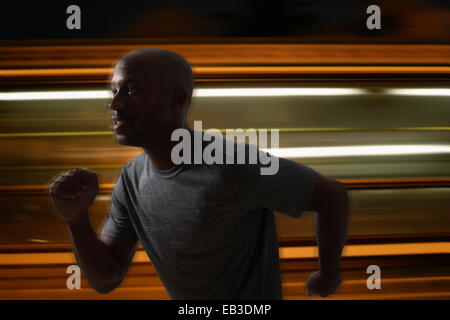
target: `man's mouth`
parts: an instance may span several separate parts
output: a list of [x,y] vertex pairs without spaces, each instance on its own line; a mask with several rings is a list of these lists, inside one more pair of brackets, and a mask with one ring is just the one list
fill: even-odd
[[117,120],[116,119],[115,124],[120,127],[121,126],[131,125],[130,124],[130,122],[123,120]]
[[125,118],[122,116],[116,116],[118,117],[113,117],[114,126],[114,130],[117,131],[118,129],[122,129],[128,127],[132,125],[132,121],[128,120],[130,119]]

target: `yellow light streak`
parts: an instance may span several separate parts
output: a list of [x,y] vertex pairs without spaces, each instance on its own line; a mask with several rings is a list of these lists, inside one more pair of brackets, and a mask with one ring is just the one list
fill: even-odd
[[[389,244],[376,244],[348,245],[344,247],[342,257],[382,256],[416,255],[423,254],[450,254],[450,242],[432,242],[430,243],[411,243]],[[46,253],[4,253],[0,254],[0,265],[4,266],[9,265],[23,265],[46,264],[67,264],[76,263],[75,259],[72,252],[50,252]],[[317,246],[307,246],[305,247],[281,247],[279,251],[281,259],[310,258],[317,258]],[[138,250],[132,262],[149,262],[149,258],[144,250]]]

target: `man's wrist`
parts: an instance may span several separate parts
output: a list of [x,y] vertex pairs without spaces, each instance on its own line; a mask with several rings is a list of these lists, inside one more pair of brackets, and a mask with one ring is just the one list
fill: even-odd
[[334,268],[319,268],[320,273],[324,276],[328,278],[333,278],[337,277],[341,274],[341,270],[340,266],[338,266]]
[[87,211],[82,213],[78,214],[73,217],[69,219],[63,219],[64,224],[65,222],[66,227],[72,231],[82,230],[89,226],[90,222]]

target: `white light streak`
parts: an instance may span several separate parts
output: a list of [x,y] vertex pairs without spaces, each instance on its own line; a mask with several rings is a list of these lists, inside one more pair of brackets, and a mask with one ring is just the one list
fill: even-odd
[[[194,97],[242,97],[277,96],[319,96],[342,95],[352,95],[363,94],[366,92],[362,89],[342,88],[224,88],[220,89],[194,89]],[[15,101],[38,100],[70,100],[93,99],[110,99],[112,96],[110,92],[106,90],[91,90],[89,91],[53,91],[19,92],[0,92],[0,101]]]
[[409,155],[432,154],[450,154],[450,145],[375,145],[373,146],[351,146],[329,147],[316,147],[294,148],[283,148],[261,149],[275,156],[285,158],[311,158],[334,157],[361,156],[378,156]]
[[[214,89],[194,89],[194,97],[259,97],[274,96],[272,97],[291,96],[334,96],[370,94],[370,92],[364,89],[352,88],[218,88]],[[84,91],[42,91],[20,92],[0,92],[0,101],[17,101],[40,100],[71,100],[94,99],[111,99],[112,95],[108,90],[88,90]],[[450,89],[440,88],[427,88],[405,89],[395,88],[382,90],[380,94],[397,95],[430,96],[450,96]]]
[[105,90],[91,90],[89,91],[47,91],[25,92],[4,92],[0,93],[0,101],[17,101],[40,100],[70,100],[93,99],[110,99],[112,94]]
[[450,96],[450,89],[443,88],[427,89],[418,88],[416,89],[388,89],[386,90],[386,94],[395,95],[404,95],[423,96]]
[[363,90],[354,88],[225,88],[220,89],[197,89],[195,95],[197,97],[251,97],[274,96],[322,96],[345,95],[357,95],[367,93]]

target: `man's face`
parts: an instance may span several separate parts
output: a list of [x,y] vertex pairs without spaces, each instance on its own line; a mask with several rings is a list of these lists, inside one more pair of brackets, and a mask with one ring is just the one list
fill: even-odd
[[113,124],[113,128],[117,136],[118,144],[142,147],[149,147],[158,145],[167,141],[167,136],[170,140],[170,104],[169,100],[168,89],[164,87],[164,82],[162,78],[162,73],[156,68],[146,67],[137,58],[132,61],[122,61],[117,64],[111,82],[112,96],[110,107],[112,111]]

